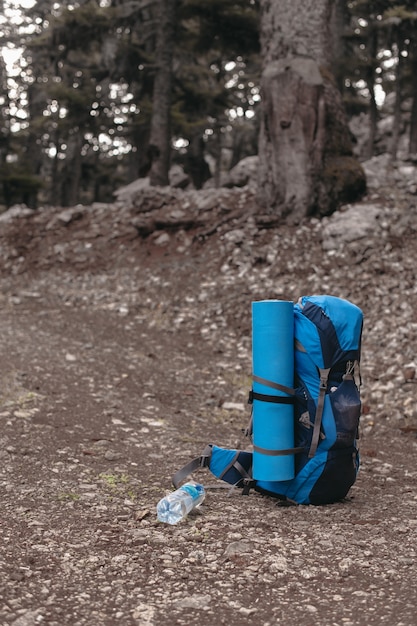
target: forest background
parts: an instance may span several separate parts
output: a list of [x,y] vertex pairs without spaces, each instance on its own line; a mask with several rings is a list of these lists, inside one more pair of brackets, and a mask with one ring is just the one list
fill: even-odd
[[[161,175],[150,183],[169,184],[168,171],[173,164],[180,164],[197,190],[205,185],[221,186],[224,174],[242,159],[258,153],[262,92],[260,83],[262,66],[260,21],[261,1],[201,0],[82,0],[78,2],[57,2],[50,0],[0,1],[0,207],[4,209],[21,202],[34,209],[41,204],[63,206],[111,201],[115,189],[151,173],[155,133],[164,134],[170,150]],[[417,13],[414,0],[398,1],[336,0],[330,18],[332,73],[342,98],[348,121],[360,119],[367,127],[367,140],[357,148],[358,158],[364,160],[388,150],[395,161],[400,149],[412,160],[417,153]],[[161,119],[167,93],[169,97],[169,119]],[[389,111],[390,117],[383,129],[383,141],[377,128]],[[303,3],[305,25],[309,22],[310,3]],[[405,136],[407,145],[399,144]]]
[[[0,0],[1,73],[0,216],[0,517],[3,525],[0,546],[0,624],[7,626],[107,626],[274,625],[416,626],[416,603],[409,582],[417,579],[417,545],[416,270],[417,196],[415,3],[315,0],[240,0],[171,0],[62,3],[43,0]],[[361,470],[347,500],[327,507],[290,507],[255,493],[242,499],[239,490],[210,489],[204,504],[178,528],[157,522],[154,505],[171,487],[171,475],[212,442],[233,449],[250,447],[242,431],[248,421],[247,398],[251,383],[251,302],[266,299],[297,300],[302,294],[326,293],[351,300],[364,311],[360,444]],[[366,174],[367,194],[320,220],[315,216],[295,225],[259,208],[253,186],[223,187],[239,167],[261,159],[259,138],[264,127],[265,86],[277,113],[276,136],[267,174],[279,175],[298,160],[302,144],[301,119],[315,123],[319,100],[331,83],[320,84],[317,65],[333,77],[351,129],[354,154]],[[170,91],[169,163],[188,171],[198,191],[151,185],[151,132],[165,131],[158,97]],[[162,23],[156,16],[165,2],[176,8],[173,55],[159,63]],[[275,51],[267,59],[283,70],[265,84],[265,51]],[[330,56],[313,56],[330,32]],[[294,97],[293,118],[285,118],[288,94]],[[201,469],[201,479],[208,487],[215,480]],[[123,199],[118,194],[126,186],[137,188]],[[282,80],[287,64],[292,74],[288,85]],[[327,163],[337,162],[329,150]]]

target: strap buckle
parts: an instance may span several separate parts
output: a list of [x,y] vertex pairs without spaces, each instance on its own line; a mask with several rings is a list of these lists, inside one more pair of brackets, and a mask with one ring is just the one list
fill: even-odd
[[245,496],[249,495],[251,487],[252,488],[254,488],[256,483],[254,479],[250,478],[244,478],[243,481],[243,486],[242,495],[246,495]]

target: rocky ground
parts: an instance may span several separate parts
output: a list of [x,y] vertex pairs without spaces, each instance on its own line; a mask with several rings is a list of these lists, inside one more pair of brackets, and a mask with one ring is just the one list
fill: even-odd
[[[417,342],[416,223],[415,197],[388,190],[321,222],[311,219],[300,225],[280,225],[269,215],[260,215],[250,189],[196,192],[142,192],[126,203],[69,209],[45,208],[33,213],[19,207],[0,216],[0,482],[1,546],[0,624],[17,626],[191,625],[231,624],[320,626],[410,626],[416,624],[417,472],[416,346]],[[348,298],[363,309],[365,318],[362,365],[361,471],[346,501],[326,507],[280,506],[275,500],[253,493],[246,498],[237,491],[209,489],[204,505],[176,527],[157,522],[154,505],[170,488],[171,475],[211,442],[226,446],[249,446],[241,432],[248,420],[246,401],[251,375],[251,301],[272,298],[295,300],[301,295],[320,292]],[[195,476],[208,486],[217,482],[203,469]]]

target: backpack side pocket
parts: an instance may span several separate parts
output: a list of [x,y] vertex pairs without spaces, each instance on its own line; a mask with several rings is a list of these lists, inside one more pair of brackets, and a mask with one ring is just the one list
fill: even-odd
[[336,440],[332,449],[344,448],[353,446],[358,434],[359,422],[361,411],[361,404],[359,392],[353,379],[347,376],[336,389],[331,389],[329,395],[333,412],[336,428]]

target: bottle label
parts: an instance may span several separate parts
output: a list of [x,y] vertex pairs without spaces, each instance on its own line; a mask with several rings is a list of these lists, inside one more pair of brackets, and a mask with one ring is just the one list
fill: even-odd
[[181,490],[182,490],[189,494],[194,500],[198,498],[200,494],[198,490],[195,485],[193,485],[188,483],[182,486],[181,485]]

